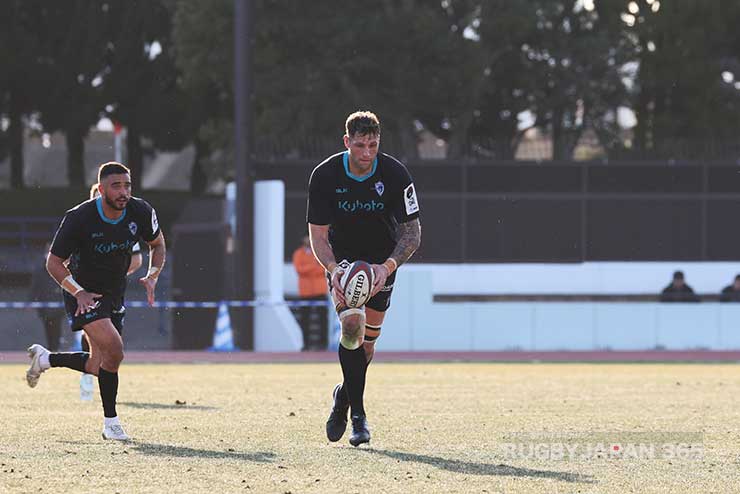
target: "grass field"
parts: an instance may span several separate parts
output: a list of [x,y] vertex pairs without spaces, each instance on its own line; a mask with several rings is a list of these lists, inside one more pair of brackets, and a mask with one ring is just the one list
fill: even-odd
[[[492,364],[435,363],[425,364],[376,364],[371,365],[365,401],[373,436],[369,447],[352,448],[346,440],[329,444],[323,431],[330,404],[330,391],[341,375],[337,364],[154,365],[123,365],[118,412],[133,441],[123,444],[101,440],[102,414],[99,398],[93,403],[79,402],[79,374],[59,368],[44,374],[37,389],[28,389],[23,378],[25,366],[0,364],[0,492],[47,493],[249,492],[292,493],[414,492],[511,493],[740,492],[740,371],[736,365]],[[703,458],[593,456],[558,460],[522,454],[514,455],[501,447],[513,433],[595,438],[604,432],[623,440],[630,434],[668,434],[669,439],[683,437],[678,433],[701,433]]]

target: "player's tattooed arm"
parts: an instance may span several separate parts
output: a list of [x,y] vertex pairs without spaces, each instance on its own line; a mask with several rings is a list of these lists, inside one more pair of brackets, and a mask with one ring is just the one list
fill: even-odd
[[397,239],[397,244],[390,257],[400,266],[408,260],[420,246],[421,238],[421,228],[419,218],[415,219],[398,225]]

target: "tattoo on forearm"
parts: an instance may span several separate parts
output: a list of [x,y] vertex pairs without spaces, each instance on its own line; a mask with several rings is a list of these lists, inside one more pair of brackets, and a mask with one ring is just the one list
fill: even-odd
[[399,224],[398,235],[397,233],[398,241],[396,246],[390,257],[396,260],[399,266],[407,261],[419,247],[421,236],[420,220],[416,219],[408,222]]

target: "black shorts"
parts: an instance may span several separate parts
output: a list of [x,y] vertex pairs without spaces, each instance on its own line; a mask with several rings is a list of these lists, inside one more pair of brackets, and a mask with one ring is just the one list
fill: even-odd
[[105,295],[98,299],[99,303],[98,307],[89,312],[74,316],[77,309],[77,301],[75,297],[65,291],[63,293],[64,303],[68,321],[72,331],[78,331],[83,329],[83,326],[97,320],[104,319],[110,319],[116,329],[122,334],[125,315],[125,310],[122,297],[113,297]]
[[[381,312],[387,311],[390,306],[390,302],[397,271],[394,271],[387,279],[383,288],[365,304],[365,306],[376,311]],[[331,279],[331,275],[327,271],[326,275],[330,293],[332,292]],[[336,301],[335,303],[335,309],[336,307]]]

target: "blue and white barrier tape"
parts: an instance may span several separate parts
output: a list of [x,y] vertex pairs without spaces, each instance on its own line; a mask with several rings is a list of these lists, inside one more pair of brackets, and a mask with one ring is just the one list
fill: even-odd
[[[176,301],[155,302],[153,307],[158,308],[217,308],[224,304],[230,307],[258,307],[280,305],[286,305],[290,307],[323,306],[329,306],[329,301],[319,300],[264,301],[221,300],[223,301],[200,302],[188,301],[174,302]],[[0,309],[19,309],[64,308],[63,302],[24,302],[15,301],[11,302],[0,302]],[[146,301],[126,301],[125,306],[129,308],[135,308],[150,307]]]

